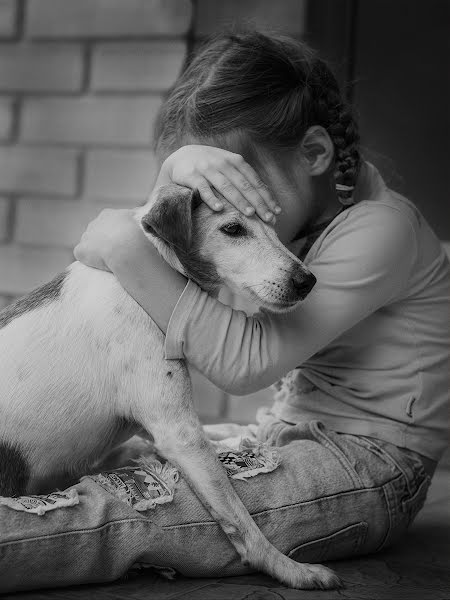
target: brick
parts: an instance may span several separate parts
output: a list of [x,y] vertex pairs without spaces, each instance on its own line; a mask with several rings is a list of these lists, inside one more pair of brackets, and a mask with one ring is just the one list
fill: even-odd
[[29,0],[26,18],[26,33],[33,38],[54,38],[131,37],[142,37],[152,35],[165,36],[177,36],[185,34],[190,26],[192,10],[190,0]]
[[5,198],[0,198],[0,242],[4,241],[8,237],[9,233],[9,201]]
[[0,147],[0,191],[20,192],[42,194],[56,194],[66,196],[74,196],[76,189],[76,170],[77,154],[74,150],[65,149],[53,150],[42,148]]
[[47,249],[10,245],[0,247],[0,295],[21,295],[27,293],[36,287],[48,281],[73,261],[72,253],[68,250],[55,248]]
[[0,99],[0,140],[3,141],[9,139],[12,132],[13,118],[13,107],[12,100],[8,99]]
[[248,25],[260,28],[268,28],[296,35],[303,33],[305,29],[306,6],[307,0],[284,0],[278,3],[271,0],[225,0],[197,0],[196,7],[196,18],[195,27],[196,35],[203,36],[220,31],[223,27],[244,22]]
[[74,44],[48,45],[16,44],[12,45],[3,45],[0,55],[0,89],[4,91],[40,92],[54,91],[69,92],[80,90],[82,81],[82,57],[80,48]]
[[168,89],[175,81],[182,68],[186,53],[186,43],[173,41],[175,42],[155,42],[143,44],[101,44],[94,50],[92,67],[91,88],[97,91],[162,91]]
[[17,0],[0,0],[0,38],[8,38],[14,36],[16,31],[16,24],[17,4]]
[[19,243],[46,246],[59,246],[73,248],[79,240],[87,224],[100,211],[100,207],[91,204],[81,203],[81,201],[48,199],[24,198],[17,201],[14,240]]
[[41,246],[58,246],[72,249],[78,242],[88,223],[96,217],[103,208],[119,208],[115,202],[89,202],[85,200],[77,200],[25,198],[21,198],[17,202],[14,237],[15,242],[23,244],[31,244]]
[[125,200],[134,201],[139,204],[145,201],[153,187],[157,172],[157,163],[153,152],[135,151],[124,151],[92,150],[87,153],[86,161],[85,194],[90,197],[113,199],[120,202]]
[[161,98],[154,96],[143,98],[129,98],[88,97],[73,99],[33,99],[25,100],[22,116],[21,127],[19,134],[22,139],[28,142],[44,142],[68,144],[88,144],[149,145],[152,135],[154,118],[161,103]]

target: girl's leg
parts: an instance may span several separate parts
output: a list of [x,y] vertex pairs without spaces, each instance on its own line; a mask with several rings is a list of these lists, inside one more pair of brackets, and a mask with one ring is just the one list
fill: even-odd
[[[386,546],[404,531],[423,502],[429,482],[420,464],[389,445],[327,431],[317,421],[296,426],[281,425],[273,441],[279,446],[281,465],[273,471],[243,481],[231,480],[238,494],[267,538],[281,551],[302,562],[317,562],[371,552]],[[24,514],[0,505],[0,592],[115,580],[137,562],[172,568],[188,576],[226,576],[248,572],[224,534],[183,479],[178,481],[172,501],[140,513],[124,502],[120,484],[107,491],[93,479],[85,478],[75,486],[81,499],[78,505],[49,512],[42,516]]]

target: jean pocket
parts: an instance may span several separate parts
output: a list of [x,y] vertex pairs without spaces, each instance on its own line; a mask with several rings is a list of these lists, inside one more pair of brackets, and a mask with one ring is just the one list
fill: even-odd
[[342,559],[358,555],[365,541],[367,534],[368,526],[367,522],[359,522],[341,529],[330,535],[315,539],[297,546],[290,551],[288,556],[298,562],[308,562],[312,563],[333,560]]
[[356,444],[364,448],[385,465],[394,474],[402,474],[406,476],[404,471],[394,457],[372,438],[363,436],[347,435],[346,433],[345,437],[353,439]]

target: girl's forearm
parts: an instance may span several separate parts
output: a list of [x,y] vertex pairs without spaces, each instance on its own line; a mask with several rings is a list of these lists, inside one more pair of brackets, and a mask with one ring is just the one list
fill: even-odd
[[187,279],[175,270],[162,259],[155,248],[147,240],[134,252],[122,252],[116,256],[112,255],[108,261],[108,266],[117,278],[122,286],[147,313],[163,332],[166,333],[169,321],[176,304],[186,285]]

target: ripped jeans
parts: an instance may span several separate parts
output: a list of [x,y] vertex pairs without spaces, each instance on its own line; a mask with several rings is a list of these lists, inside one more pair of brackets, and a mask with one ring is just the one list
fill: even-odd
[[[355,556],[378,551],[390,545],[403,534],[423,505],[430,482],[418,454],[376,439],[333,432],[316,420],[295,425],[275,421],[257,431],[259,437],[277,447],[281,463],[274,470],[243,480],[230,480],[261,530],[272,543],[284,553],[301,562],[319,562]],[[73,487],[78,493],[79,503],[47,512],[42,516],[16,511],[7,506],[0,506],[0,592],[110,581],[117,579],[138,563],[171,569],[188,576],[200,577],[237,575],[249,572],[225,536],[181,476],[177,482],[172,500],[140,512],[93,478],[86,477]]]

